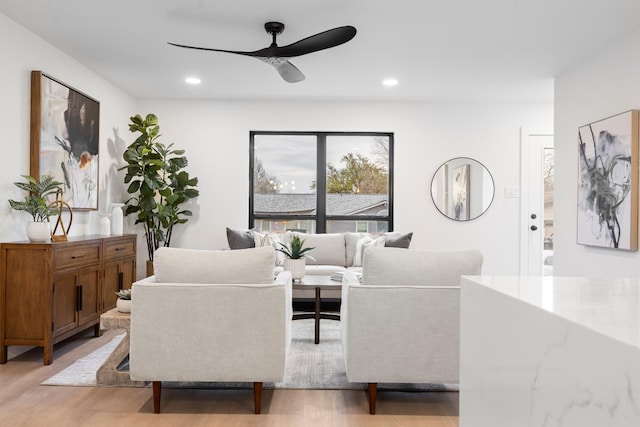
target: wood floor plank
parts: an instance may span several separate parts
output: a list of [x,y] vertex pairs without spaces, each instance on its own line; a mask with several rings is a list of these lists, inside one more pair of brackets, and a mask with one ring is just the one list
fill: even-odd
[[365,390],[315,390],[263,389],[262,414],[253,415],[253,393],[252,389],[242,390],[163,389],[162,414],[154,414],[151,388],[117,387],[85,387],[41,386],[42,382],[108,342],[121,331],[108,331],[97,339],[88,334],[70,339],[55,346],[53,364],[46,366],[42,364],[42,349],[34,349],[16,357],[0,367],[0,424],[4,427],[72,426],[111,427],[115,425],[134,425],[138,427],[158,427],[182,425],[197,426],[275,426],[279,427],[308,426],[403,426],[458,427],[458,392],[431,392],[427,393],[378,391],[377,415],[369,416],[367,398]]

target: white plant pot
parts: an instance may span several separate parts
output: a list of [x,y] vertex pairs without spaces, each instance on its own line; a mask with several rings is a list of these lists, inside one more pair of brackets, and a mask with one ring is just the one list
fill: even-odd
[[126,300],[119,298],[118,297],[116,307],[119,312],[128,313],[132,312],[131,311],[131,300]]
[[291,273],[292,279],[297,280],[302,279],[305,274],[305,267],[306,263],[304,258],[296,259],[284,258],[284,271],[290,271]]
[[49,242],[51,237],[51,230],[49,222],[30,222],[27,226],[27,233],[28,239],[32,242]]

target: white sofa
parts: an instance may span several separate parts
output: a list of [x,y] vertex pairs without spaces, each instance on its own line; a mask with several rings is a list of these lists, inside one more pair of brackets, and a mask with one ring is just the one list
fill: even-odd
[[460,276],[465,275],[477,275],[481,273],[483,258],[479,251],[429,251],[389,248],[370,248],[365,251],[361,283],[351,272],[345,273],[342,290],[341,321],[341,330],[347,377],[350,382],[368,383],[370,413],[375,414],[377,383],[434,383],[457,384],[459,380],[459,320]]
[[[315,248],[307,253],[305,271],[305,275],[330,275],[336,272],[354,271],[361,274],[364,249],[370,247],[383,247],[387,245],[400,245],[407,248],[411,241],[412,233],[389,232],[378,235],[373,235],[366,233],[345,232],[341,233],[321,233],[315,234],[309,233],[289,232],[281,234],[267,234],[254,232],[256,246],[271,246],[278,249],[280,243],[287,244],[294,235],[304,240],[304,247],[310,247]],[[306,290],[294,289],[293,298],[314,298],[313,290]],[[283,270],[284,253],[277,252],[275,275]],[[340,291],[327,290],[323,294],[324,298],[340,299],[341,295]]]
[[[313,247],[306,259],[306,275],[329,275],[335,272],[343,272],[347,270],[353,270],[360,272],[362,268],[362,256],[365,248],[371,246],[379,246],[409,247],[413,233],[388,232],[377,235],[365,233],[346,232],[342,233],[303,233],[292,231],[288,231],[284,233],[265,233],[252,230],[234,230],[227,228],[227,241],[231,249],[243,249],[251,247],[271,246],[278,250],[281,244],[288,244],[294,235],[304,240],[304,247]],[[276,252],[276,273],[282,271],[284,254]]]
[[154,412],[160,412],[161,381],[184,382],[253,382],[255,412],[260,413],[262,383],[266,381],[281,381],[284,375],[286,359],[291,340],[292,303],[291,298],[291,278],[289,273],[280,274],[274,283],[273,274],[275,251],[270,247],[232,251],[203,251],[168,248],[160,248],[155,252],[154,267],[155,276],[133,283],[130,337],[130,376],[133,381],[153,381]]

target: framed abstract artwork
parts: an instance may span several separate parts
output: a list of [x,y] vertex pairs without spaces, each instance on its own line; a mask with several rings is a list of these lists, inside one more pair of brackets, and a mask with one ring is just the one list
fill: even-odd
[[42,175],[49,175],[63,183],[64,200],[75,210],[98,210],[99,172],[99,131],[100,109],[99,101],[39,71],[31,71],[31,124],[30,147],[30,175],[39,179]]
[[578,134],[578,156],[579,160],[578,177],[577,218],[577,240],[578,244],[634,251],[638,248],[638,169],[639,115],[637,110],[632,110],[580,127]]
[[452,185],[452,198],[454,219],[464,221],[469,220],[469,172],[470,164],[466,164],[453,168]]

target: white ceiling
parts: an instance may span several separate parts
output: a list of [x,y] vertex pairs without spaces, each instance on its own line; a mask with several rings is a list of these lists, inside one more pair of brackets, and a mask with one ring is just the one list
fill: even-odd
[[[134,96],[144,98],[335,100],[469,101],[553,101],[553,76],[614,41],[640,28],[640,0],[214,0],[0,0],[1,12]],[[284,82],[272,67],[255,59],[238,55],[190,50],[169,46],[167,42],[234,50],[255,50],[268,46],[271,39],[262,26],[268,21],[281,21],[287,26],[277,43],[282,46],[336,26],[353,25],[358,29],[357,37],[343,45],[290,60],[307,76],[304,82],[292,84]],[[195,75],[203,79],[199,87],[186,86],[183,79],[188,75]],[[380,82],[387,77],[396,77],[401,83],[393,88],[384,88]]]

